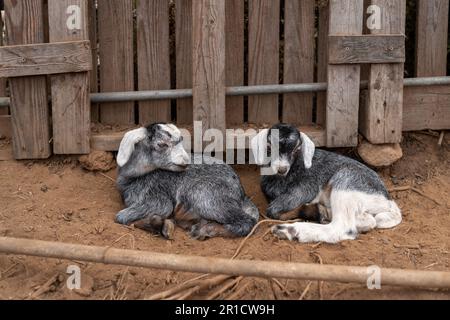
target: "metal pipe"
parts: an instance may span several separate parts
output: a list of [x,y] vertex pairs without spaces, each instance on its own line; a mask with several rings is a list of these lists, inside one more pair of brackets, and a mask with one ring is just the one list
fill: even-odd
[[[91,103],[107,103],[137,101],[158,100],[177,99],[192,98],[193,94],[192,89],[178,89],[174,90],[137,91],[123,92],[99,93],[91,94]],[[327,90],[327,83],[308,83],[304,84],[265,85],[229,87],[226,91],[227,96],[243,96],[254,95],[277,94],[316,92],[322,92]],[[450,85],[450,77],[425,77],[421,78],[408,78],[404,79],[404,86],[408,87],[427,86]],[[0,98],[0,107],[6,107],[10,105],[10,98]],[[368,81],[361,81],[361,89],[368,89]]]
[[184,272],[268,278],[279,278],[305,280],[314,280],[366,284],[370,275],[379,271],[382,285],[389,285],[409,287],[438,288],[450,288],[450,272],[440,271],[429,271],[382,268],[378,270],[370,271],[367,267],[309,264],[286,262],[247,260],[234,260],[221,258],[179,255],[142,251],[118,249],[110,247],[102,247],[24,239],[0,237],[0,253],[90,262],[115,265],[122,265]]

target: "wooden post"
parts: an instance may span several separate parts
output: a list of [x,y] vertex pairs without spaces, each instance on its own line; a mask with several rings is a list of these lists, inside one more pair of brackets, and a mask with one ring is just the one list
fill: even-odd
[[449,0],[419,0],[417,10],[416,61],[416,77],[445,76],[447,69],[448,31],[449,7]]
[[[314,83],[315,48],[315,0],[305,0],[301,1],[295,0],[285,0],[285,27],[284,66],[284,83]],[[283,122],[298,125],[310,125],[313,121],[313,93],[304,93],[302,94],[285,94],[282,116]]]
[[[327,101],[326,120],[327,142],[327,147],[345,147],[356,146],[358,143],[358,123],[360,80],[360,65],[330,65],[328,67],[328,84]],[[329,25],[330,35],[362,35],[363,26],[363,1],[357,0],[330,0]]]
[[[90,76],[90,87],[91,93],[97,93],[99,88],[98,77],[98,46],[97,23],[97,2],[94,0],[89,0],[88,3],[89,27],[89,37],[92,54],[92,71],[89,72]],[[100,117],[99,104],[91,104],[91,122],[98,122]]]
[[[167,0],[149,0],[147,1],[139,1],[137,9],[137,24],[138,74],[138,78],[139,90],[159,90],[170,89],[170,63],[169,40],[169,5]],[[139,103],[139,123],[143,125],[156,122],[171,122],[171,104],[170,100],[163,100],[161,101],[148,101]]]
[[[133,44],[133,0],[98,0],[98,15],[100,54],[100,86],[101,92],[134,91],[134,67]],[[125,103],[109,103],[100,105],[100,117],[102,123],[113,124],[135,124],[134,107],[134,102],[127,102]]]
[[[361,111],[361,120],[360,125],[361,133],[372,143],[376,144],[393,143],[397,143],[401,142],[402,136],[403,98],[403,83],[404,63],[392,63],[390,64],[371,64],[369,74],[369,86],[368,99]],[[381,29],[370,30],[372,34],[396,34],[401,35],[405,33],[405,26],[406,4],[405,0],[372,0],[372,5],[376,5],[381,8]]]
[[[244,1],[240,0],[225,0],[226,6],[226,86],[240,86],[244,85],[244,34],[245,18]],[[227,125],[241,125],[244,121],[244,97],[227,97],[226,100],[227,111],[226,109]]]
[[[176,85],[177,89],[188,89],[192,88],[193,73],[192,66],[193,61],[192,52],[193,52],[192,47],[192,0],[175,0],[176,22],[175,21],[176,29]],[[179,99],[177,102],[177,123],[181,125],[191,125],[193,120],[193,110],[192,99]]]
[[[416,76],[420,77],[435,76],[446,76],[447,54],[448,24],[449,0],[419,0],[418,5],[416,45]],[[447,86],[434,86],[428,87],[405,88],[404,95],[404,108],[403,127],[404,131],[410,131],[428,129],[438,130],[445,129],[450,129],[450,113],[447,108],[450,104],[450,92]]]
[[[0,97],[5,97],[7,93],[6,91],[7,85],[7,79],[5,78],[0,78]],[[4,25],[3,24],[3,20],[1,14],[0,15],[0,46],[2,46],[4,45],[3,36],[3,29]],[[7,107],[0,107],[0,115],[6,115],[9,113]]]
[[[52,99],[53,136],[54,150],[54,154],[85,154],[90,152],[90,121],[89,76],[88,72],[56,75],[51,77]],[[49,0],[48,4],[49,12],[49,34],[50,42],[59,42],[81,40],[89,40],[87,0]],[[68,26],[68,19],[73,19],[74,24],[70,29]]]
[[[10,79],[11,104],[11,108],[13,135],[13,151],[15,159],[32,159],[47,158],[51,155],[50,140],[50,121],[48,109],[46,76],[34,76],[32,77]],[[10,0],[5,0],[5,7],[8,45],[15,45],[39,43],[44,43],[43,1],[39,0],[24,0],[20,1]]]
[[225,100],[225,0],[197,0],[193,2],[193,90],[194,112],[194,121],[203,121],[203,130],[211,128],[220,130],[225,133],[226,125]]
[[[329,6],[328,1],[324,1],[319,4],[318,49],[317,81],[320,82],[327,82],[328,66],[328,45],[329,23]],[[326,126],[326,114],[327,94],[319,92],[317,95],[317,112],[316,123],[320,126]]]
[[[254,85],[275,84],[279,83],[279,42],[280,34],[279,30],[280,20],[280,0],[249,0],[249,85]],[[255,96],[249,97],[249,122],[260,125],[279,123],[278,95],[273,95]]]

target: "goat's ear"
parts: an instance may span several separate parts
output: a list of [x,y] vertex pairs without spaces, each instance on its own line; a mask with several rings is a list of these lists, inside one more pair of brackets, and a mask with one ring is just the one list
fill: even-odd
[[312,166],[312,162],[315,152],[315,145],[311,139],[305,134],[301,132],[302,146],[302,153],[304,161],[304,164],[306,169],[310,169]]
[[251,140],[251,148],[257,165],[264,165],[267,152],[267,138],[269,133],[269,129],[264,129]]
[[134,150],[137,143],[145,139],[148,135],[147,128],[140,128],[127,132],[121,142],[117,158],[117,163],[121,168],[128,162]]

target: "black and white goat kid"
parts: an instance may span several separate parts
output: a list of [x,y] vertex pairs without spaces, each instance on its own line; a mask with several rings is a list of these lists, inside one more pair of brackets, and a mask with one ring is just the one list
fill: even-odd
[[[256,223],[259,217],[258,209],[245,194],[239,178],[230,166],[222,163],[195,165],[183,147],[183,139],[180,131],[176,126],[168,124],[155,124],[141,128],[126,133],[121,143],[117,159],[119,170],[117,185],[127,208],[117,213],[116,222],[126,225],[134,224],[139,228],[159,233],[168,238],[175,224],[189,231],[192,237],[201,240],[217,236],[230,237],[246,236]],[[208,158],[206,163],[214,163],[212,159]]]
[[[267,217],[286,220],[293,217],[289,212],[295,209],[302,208],[295,216],[309,220],[317,220],[320,224],[307,222],[281,225],[274,227],[271,231],[281,239],[296,240],[300,242],[319,242],[336,243],[340,241],[356,239],[359,233],[364,233],[376,228],[392,228],[401,223],[402,219],[401,211],[394,201],[390,198],[389,194],[377,173],[355,160],[327,151],[316,149],[314,144],[304,133],[300,133],[295,127],[284,124],[279,124],[269,129],[261,131],[252,141],[252,149],[258,165],[265,165],[267,154],[273,144],[279,142],[276,153],[268,163],[275,174],[262,176],[262,189],[270,204],[267,211]],[[310,215],[312,206],[316,207],[313,216]]]

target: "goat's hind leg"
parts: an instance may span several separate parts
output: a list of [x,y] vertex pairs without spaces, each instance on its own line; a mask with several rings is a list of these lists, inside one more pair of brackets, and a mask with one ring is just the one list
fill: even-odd
[[234,234],[223,225],[212,221],[202,220],[200,223],[193,225],[190,232],[190,236],[194,239],[201,241],[208,240],[206,239],[217,237],[232,238],[237,236]]

